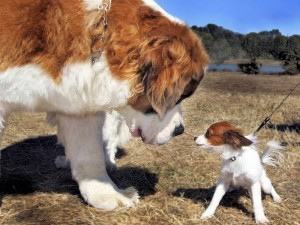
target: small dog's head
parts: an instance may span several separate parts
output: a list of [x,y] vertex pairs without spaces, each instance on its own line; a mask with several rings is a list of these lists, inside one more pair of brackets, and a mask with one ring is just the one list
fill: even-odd
[[237,150],[241,148],[243,146],[248,146],[252,144],[252,141],[243,136],[243,132],[242,130],[237,128],[226,121],[221,121],[223,122],[218,122],[211,125],[207,130],[205,134],[194,138],[195,141],[197,145],[203,148],[215,148],[223,146],[228,146],[232,149]]

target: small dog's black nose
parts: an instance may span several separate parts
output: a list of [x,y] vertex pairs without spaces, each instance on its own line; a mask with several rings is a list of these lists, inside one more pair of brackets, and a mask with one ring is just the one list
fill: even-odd
[[194,141],[196,141],[198,137],[194,137]]
[[173,136],[177,136],[183,134],[184,132],[184,127],[181,123],[179,126],[175,127],[175,129],[173,133]]

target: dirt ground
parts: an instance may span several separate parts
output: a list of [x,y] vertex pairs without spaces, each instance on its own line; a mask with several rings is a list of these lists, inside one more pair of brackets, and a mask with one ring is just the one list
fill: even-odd
[[[182,103],[186,132],[166,145],[157,147],[143,144],[141,140],[134,139],[118,151],[118,167],[109,173],[120,189],[133,186],[138,190],[141,197],[140,202],[135,207],[128,209],[120,207],[115,211],[108,212],[88,206],[80,197],[77,184],[72,179],[69,169],[56,169],[53,162],[56,156],[65,154],[63,148],[56,143],[55,129],[45,123],[45,114],[24,113],[11,115],[1,145],[0,195],[1,199],[0,224],[11,225],[55,225],[88,225],[109,224],[130,225],[151,224],[155,225],[232,224],[255,224],[253,216],[252,203],[246,191],[242,189],[226,194],[212,219],[207,221],[201,221],[200,216],[211,200],[218,177],[221,159],[218,155],[198,148],[193,141],[193,137],[202,134],[211,123],[223,120],[227,120],[249,133],[258,127],[262,120],[271,113],[285,96],[300,80],[300,76],[253,76],[227,72],[225,73],[209,73],[193,96]],[[270,196],[263,195],[263,203],[266,215],[272,224],[283,225],[289,224],[300,225],[300,217],[300,86],[272,116],[270,129],[263,128],[258,135],[258,146],[261,151],[266,143],[272,139],[288,143],[281,166],[276,168],[267,167],[267,171],[276,190],[283,199],[281,204],[275,204]]]

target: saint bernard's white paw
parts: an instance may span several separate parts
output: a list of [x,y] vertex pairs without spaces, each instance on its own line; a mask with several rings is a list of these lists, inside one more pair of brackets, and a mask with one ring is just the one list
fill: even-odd
[[108,210],[112,210],[118,207],[119,203],[126,207],[131,207],[139,201],[139,196],[135,188],[131,187],[124,190],[118,188],[113,184],[106,181],[104,182],[100,180],[92,179],[90,180],[86,180],[79,182],[79,186],[81,194],[87,203],[94,207],[101,209]]

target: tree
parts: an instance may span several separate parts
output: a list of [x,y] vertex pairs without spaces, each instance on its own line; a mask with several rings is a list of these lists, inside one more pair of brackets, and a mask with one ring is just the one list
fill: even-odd
[[288,40],[287,37],[280,35],[278,36],[276,36],[273,41],[271,53],[275,59],[281,60],[285,60],[286,56],[287,40]]
[[249,57],[255,62],[257,58],[261,56],[263,52],[263,40],[262,36],[258,34],[253,32],[246,35],[243,45],[246,52]]
[[209,53],[213,50],[211,50],[214,40],[214,39],[208,30],[208,29],[200,27],[194,26],[192,26],[192,30],[200,37],[201,37],[203,43],[205,47],[205,48],[208,52]]
[[286,45],[287,45],[286,47],[287,51],[287,55],[294,54],[294,53],[299,54],[300,52],[300,35],[295,35],[288,37]]
[[290,74],[296,74],[300,72],[300,35],[294,35],[290,37],[288,37],[286,45],[286,49],[284,53],[284,58],[285,58],[284,62],[284,66],[287,73]]
[[261,64],[257,63],[256,59],[262,55],[264,51],[264,40],[262,35],[253,32],[246,35],[243,45],[245,50],[247,54],[251,59],[249,63],[242,63],[238,64],[242,72],[250,74],[258,74],[261,66]]
[[224,60],[231,58],[231,48],[226,39],[225,38],[221,38],[219,39],[213,43],[211,50],[211,56],[214,62],[218,64],[220,64],[224,62]]
[[244,52],[241,46],[244,36],[241,34],[235,33],[222,27],[212,24],[208,24],[207,26],[203,27],[192,26],[192,30],[202,38],[204,45],[210,56],[213,61],[217,63],[221,63],[225,60],[233,57],[237,58],[244,55]]
[[243,58],[246,54],[246,53],[242,47],[242,45],[244,41],[244,35],[236,33],[228,33],[228,35],[226,35],[226,39],[231,48],[231,56],[236,59],[241,58]]
[[273,43],[274,39],[278,36],[282,36],[278,29],[274,29],[271,31],[263,31],[259,33],[263,40],[263,52],[261,56],[261,57],[266,58],[273,58],[272,52],[273,48]]

